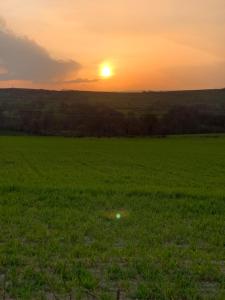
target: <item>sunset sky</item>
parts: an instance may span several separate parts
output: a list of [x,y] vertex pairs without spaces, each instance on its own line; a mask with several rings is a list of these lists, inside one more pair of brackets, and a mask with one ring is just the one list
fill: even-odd
[[[0,87],[26,87],[60,89],[104,90],[113,91],[161,90],[215,88],[225,87],[225,0],[219,0],[115,0],[111,1],[105,0],[1,0],[0,5]],[[110,66],[111,76],[103,79],[100,68],[104,65]]]

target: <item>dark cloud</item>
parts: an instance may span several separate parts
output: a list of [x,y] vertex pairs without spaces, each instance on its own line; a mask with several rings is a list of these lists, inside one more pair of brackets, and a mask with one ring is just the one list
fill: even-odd
[[0,81],[17,80],[23,80],[35,82],[51,82],[57,80],[64,80],[66,76],[75,71],[79,70],[80,64],[72,60],[66,61],[52,58],[46,50],[33,41],[25,37],[21,37],[16,35],[7,29],[3,20],[0,18],[0,69],[6,70],[4,74],[0,73]]

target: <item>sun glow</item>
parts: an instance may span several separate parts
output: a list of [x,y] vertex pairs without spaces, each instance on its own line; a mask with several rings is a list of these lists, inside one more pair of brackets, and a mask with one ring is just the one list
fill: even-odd
[[100,71],[100,76],[103,78],[111,78],[109,77],[113,76],[112,67],[108,64],[103,64],[102,66],[101,64]]

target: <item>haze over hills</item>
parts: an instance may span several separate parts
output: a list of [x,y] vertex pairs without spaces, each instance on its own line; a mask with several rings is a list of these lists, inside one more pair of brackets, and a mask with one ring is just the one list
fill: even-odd
[[39,134],[49,134],[83,136],[110,136],[145,135],[175,133],[192,133],[225,132],[225,89],[187,91],[147,92],[104,92],[70,91],[59,91],[24,89],[13,89],[0,89],[0,128],[6,130],[16,130]]

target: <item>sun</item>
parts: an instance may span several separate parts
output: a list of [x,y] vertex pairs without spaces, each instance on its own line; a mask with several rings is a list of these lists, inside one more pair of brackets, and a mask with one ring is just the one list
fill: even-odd
[[100,68],[100,76],[103,78],[109,78],[113,75],[112,68],[109,64],[103,64]]

